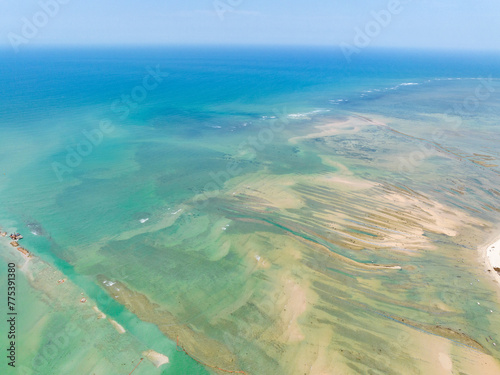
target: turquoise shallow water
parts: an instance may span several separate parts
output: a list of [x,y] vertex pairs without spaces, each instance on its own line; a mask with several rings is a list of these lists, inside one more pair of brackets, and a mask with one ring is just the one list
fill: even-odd
[[[256,233],[281,236],[283,231],[325,245],[331,240],[318,213],[326,210],[322,192],[302,186],[296,190],[310,198],[304,209],[284,213],[274,208],[252,212],[255,197],[235,204],[222,196],[238,185],[254,185],[256,176],[299,177],[336,173],[340,167],[322,162],[320,155],[331,155],[363,179],[402,186],[407,185],[453,207],[459,207],[491,223],[497,222],[499,168],[477,163],[498,164],[500,67],[497,56],[380,51],[367,53],[351,65],[331,51],[314,49],[222,49],[40,50],[12,56],[2,51],[4,64],[0,68],[0,86],[5,94],[0,104],[0,225],[26,234],[23,245],[67,277],[77,290],[76,300],[82,290],[101,310],[128,330],[120,339],[110,324],[105,329],[86,322],[72,343],[73,352],[59,351],[49,363],[37,368],[35,374],[64,373],[80,349],[89,365],[85,372],[121,373],[134,367],[143,350],[152,349],[168,356],[171,363],[156,369],[150,363],[138,366],[136,374],[204,374],[211,370],[176,350],[177,327],[188,327],[199,336],[225,343],[237,353],[235,366],[260,373],[275,371],[272,359],[252,364],[251,355],[273,356],[257,345],[243,354],[244,343],[236,340],[235,324],[223,321],[226,312],[235,309],[230,317],[244,322],[246,310],[237,310],[234,303],[249,296],[259,297],[259,289],[266,289],[266,278],[249,278],[243,253],[277,247],[271,238],[242,240]],[[36,290],[23,280],[23,309],[44,311],[45,320],[35,313],[22,318],[20,345],[25,347],[20,362],[29,368],[70,316],[78,320],[83,313],[64,298],[51,303],[44,288]],[[287,139],[312,132],[313,125],[342,118],[357,113],[392,118],[389,130],[371,129],[355,135],[341,135],[324,142],[315,139],[292,145]],[[422,284],[404,298],[416,303],[428,297],[423,289],[427,282],[447,294],[448,282],[431,279],[452,256],[447,252],[427,255],[437,266],[412,276]],[[132,306],[126,296],[116,296],[103,286],[112,279],[164,308],[148,315],[151,305]],[[469,333],[477,339],[494,324],[474,314],[472,305],[452,298],[451,304],[464,311],[461,318],[471,323]],[[398,260],[392,253],[363,251],[355,254],[340,246],[335,251],[358,261],[388,263]],[[490,94],[470,110],[463,110],[463,102],[482,84],[478,77],[493,77],[486,88]],[[342,283],[356,272],[333,266],[327,277]],[[392,279],[372,276],[386,288],[408,282],[405,274]],[[426,321],[427,315],[397,307],[391,312]],[[41,321],[38,337],[27,339],[30,322]],[[457,182],[469,195],[460,198],[450,192]],[[192,199],[201,194],[214,199],[198,204]],[[437,126],[446,132],[438,138],[431,135]],[[486,303],[495,306],[494,296],[485,292]],[[103,120],[113,128],[105,133],[100,125]],[[400,156],[405,150],[414,150],[418,154]],[[352,233],[370,236],[368,232],[352,229]],[[424,154],[428,143],[436,153]],[[388,308],[380,300],[371,307]],[[163,74],[156,81],[150,70]],[[125,347],[123,358],[113,354]],[[88,134],[94,134],[94,144],[89,143]],[[219,324],[227,324],[227,332],[221,331]],[[224,229],[231,241],[220,235]],[[446,241],[437,235],[434,242]],[[346,327],[345,337],[353,337]]]

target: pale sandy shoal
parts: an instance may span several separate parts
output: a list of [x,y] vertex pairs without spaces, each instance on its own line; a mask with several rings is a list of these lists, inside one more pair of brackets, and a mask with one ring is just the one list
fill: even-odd
[[122,334],[126,332],[126,331],[123,326],[122,326],[114,320],[108,318],[109,321],[120,334]]
[[154,364],[157,368],[165,364],[169,363],[169,358],[166,356],[162,354],[152,350],[148,350],[148,351],[143,352],[143,355]]
[[487,268],[494,276],[498,283],[500,283],[500,277],[499,273],[494,270],[494,268],[500,268],[500,237],[497,237],[496,241],[488,245],[483,248],[483,256],[484,256]]

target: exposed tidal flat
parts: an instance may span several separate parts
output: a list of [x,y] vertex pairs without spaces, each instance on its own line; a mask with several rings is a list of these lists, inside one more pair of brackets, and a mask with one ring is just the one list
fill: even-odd
[[[74,149],[82,139],[81,131],[109,115],[105,106],[91,104],[75,110],[55,110],[51,124],[33,117],[15,132],[37,157],[17,157],[6,139],[0,140],[5,169],[0,190],[0,226],[24,234],[23,245],[36,255],[28,264],[6,239],[1,259],[18,263],[20,311],[19,363],[27,374],[125,374],[136,368],[133,374],[222,374],[228,371],[250,374],[496,374],[500,372],[500,287],[484,260],[484,243],[492,244],[500,223],[498,128],[500,87],[497,80],[489,81],[490,95],[473,110],[457,110],[481,82],[475,79],[437,80],[429,71],[416,78],[387,78],[365,83],[379,90],[364,93],[357,81],[332,89],[343,101],[316,82],[283,84],[297,80],[268,66],[266,72],[278,74],[284,92],[274,92],[262,83],[252,87],[252,74],[236,63],[247,91],[234,83],[223,101],[214,80],[228,77],[219,71],[211,78],[196,70],[200,90],[211,97],[172,98],[169,87],[151,94],[144,106],[126,120],[112,119],[117,128],[59,182],[51,163],[64,163],[68,145]],[[288,94],[294,86],[308,86],[303,92]],[[181,85],[186,78],[173,76],[172,86]]]

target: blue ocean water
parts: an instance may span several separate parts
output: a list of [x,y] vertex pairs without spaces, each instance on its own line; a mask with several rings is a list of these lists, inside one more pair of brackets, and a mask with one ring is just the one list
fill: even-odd
[[[500,79],[500,57],[494,54],[457,52],[366,50],[350,63],[336,50],[313,48],[174,47],[152,49],[35,49],[16,54],[0,51],[0,133],[0,225],[28,233],[25,243],[42,259],[58,269],[96,301],[102,311],[120,322],[134,336],[125,345],[137,351],[153,348],[170,356],[170,367],[138,369],[136,373],[206,373],[206,368],[175,349],[174,337],[182,332],[162,326],[190,324],[193,331],[222,342],[218,329],[197,320],[199,316],[211,316],[213,296],[219,296],[222,306],[230,306],[247,284],[235,265],[243,261],[231,252],[222,262],[207,262],[220,256],[217,252],[226,242],[211,236],[211,226],[229,226],[220,212],[221,202],[212,202],[206,207],[190,209],[189,204],[197,195],[224,190],[224,183],[213,185],[214,176],[227,169],[228,160],[236,160],[240,169],[235,179],[268,171],[276,176],[314,174],[336,171],[334,167],[323,164],[313,148],[296,149],[286,141],[293,136],[307,134],[316,122],[342,118],[359,112],[414,121],[393,124],[399,131],[423,138],[436,123],[435,118],[425,118],[424,114],[445,113],[473,92],[482,79],[495,81]],[[499,107],[489,105],[479,112],[468,110],[460,137],[448,137],[448,146],[472,153],[482,150],[493,158],[500,156],[494,148]],[[159,315],[137,318],[141,311],[121,298],[116,301],[102,283],[113,279],[167,309],[173,322],[159,322]],[[277,119],[286,122],[286,130],[274,136],[273,147],[257,151],[255,157],[241,157],[241,144]],[[362,175],[389,180],[389,171],[367,164],[358,168]],[[63,355],[39,373],[53,373],[65,367],[67,360]],[[37,355],[37,348],[26,354],[27,364]],[[183,215],[184,223],[172,225],[175,218]],[[422,189],[430,188],[421,175]],[[234,294],[223,298],[219,295],[230,290]],[[479,195],[478,202],[492,203]],[[472,134],[478,126],[485,131]],[[437,168],[448,168],[435,161]],[[103,351],[105,359],[113,354]],[[462,134],[470,134],[465,143]],[[241,363],[250,366],[246,357]]]

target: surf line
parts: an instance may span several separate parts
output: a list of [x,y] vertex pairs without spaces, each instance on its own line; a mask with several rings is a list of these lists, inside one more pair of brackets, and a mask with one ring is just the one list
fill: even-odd
[[183,352],[195,361],[200,364],[204,366],[218,370],[223,372],[230,373],[240,374],[249,375],[244,371],[237,371],[227,370],[214,366],[212,366],[198,360],[189,354],[184,348],[184,347],[179,344],[179,336],[177,336],[177,340],[176,349],[179,352]]

